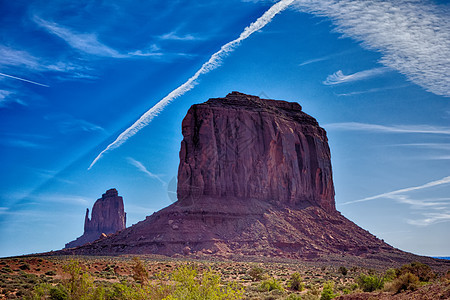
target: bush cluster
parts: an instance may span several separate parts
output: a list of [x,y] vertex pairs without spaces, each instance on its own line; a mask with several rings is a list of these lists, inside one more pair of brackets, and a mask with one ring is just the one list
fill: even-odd
[[114,299],[141,300],[150,299],[181,300],[200,299],[223,300],[241,299],[243,296],[243,288],[235,284],[223,284],[218,274],[210,270],[201,274],[192,266],[181,266],[168,276],[164,277],[160,276],[158,283],[151,283],[148,279],[148,274],[142,261],[135,259],[133,269],[133,277],[135,282],[130,283],[126,282],[116,283],[109,285],[94,283],[93,279],[89,273],[83,270],[78,261],[72,261],[63,268],[69,278],[54,286],[47,283],[36,286],[31,298],[33,300],[49,299],[54,300],[105,300]]
[[376,290],[382,289],[384,286],[384,278],[383,276],[373,275],[368,275],[362,274],[357,278],[357,282],[361,289],[365,292],[372,292]]
[[268,292],[274,290],[280,290],[280,291],[284,290],[280,282],[274,278],[269,278],[269,279],[262,281],[259,289],[261,290],[259,291],[264,291]]

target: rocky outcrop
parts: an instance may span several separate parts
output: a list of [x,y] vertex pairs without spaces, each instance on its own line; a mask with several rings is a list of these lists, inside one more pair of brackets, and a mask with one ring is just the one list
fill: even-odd
[[84,234],[75,240],[66,244],[64,248],[71,248],[81,246],[87,243],[89,243],[98,239],[125,229],[126,225],[126,214],[124,211],[123,197],[119,196],[116,189],[110,189],[99,199],[94,203],[91,218],[89,218],[89,209],[86,209],[84,228]]
[[223,98],[213,99],[191,107],[182,123],[183,140],[181,144],[178,178],[178,201],[115,235],[75,249],[69,249],[66,254],[140,254],[187,255],[198,257],[211,255],[225,257],[277,257],[303,259],[315,259],[322,256],[372,258],[376,260],[393,261],[405,260],[405,254],[385,243],[347,219],[336,210],[335,206],[330,154],[325,130],[320,127],[315,119],[303,112],[298,103],[264,99],[234,92]]
[[335,212],[334,192],[330,154],[325,130],[319,126],[316,120],[302,111],[302,107],[297,103],[260,99],[259,97],[233,92],[225,98],[211,99],[205,103],[192,106],[183,121],[182,126],[183,140],[181,144],[180,161],[178,176],[178,200],[183,204],[188,204],[202,197],[222,198],[233,197],[244,199],[255,199],[272,203],[276,205],[286,205],[292,207],[303,207],[307,205],[316,205],[331,213]]

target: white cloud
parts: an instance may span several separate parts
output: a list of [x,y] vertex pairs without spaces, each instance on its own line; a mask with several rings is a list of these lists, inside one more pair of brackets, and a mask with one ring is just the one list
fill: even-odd
[[383,125],[373,124],[354,122],[345,122],[341,123],[333,123],[322,125],[328,130],[338,130],[361,131],[377,132],[390,133],[404,133],[427,134],[435,134],[450,135],[450,127],[439,126],[423,125],[393,125],[389,126]]
[[328,85],[333,85],[351,82],[362,80],[364,80],[381,75],[389,71],[389,69],[384,67],[380,67],[382,68],[376,68],[362,71],[352,74],[348,75],[344,75],[342,71],[340,70],[339,70],[333,74],[329,75],[323,83],[323,84]]
[[40,60],[32,55],[25,51],[15,49],[1,45],[0,46],[0,66],[24,67],[35,70],[39,70],[42,69],[40,62]]
[[151,178],[153,179],[157,179],[159,181],[164,185],[162,186],[167,186],[167,183],[161,179],[158,175],[154,174],[147,169],[142,163],[130,157],[129,157],[126,159],[130,162],[129,163],[136,167],[142,172],[147,175]]
[[39,25],[45,29],[50,33],[57,36],[65,41],[68,45],[77,50],[85,53],[102,57],[123,58],[127,56],[108,46],[100,42],[96,34],[88,33],[77,33],[72,31],[72,30],[55,23],[47,21],[35,16],[34,21]]
[[421,226],[427,226],[438,223],[445,222],[450,222],[450,211],[446,211],[448,212],[436,213],[428,213],[424,214],[424,218],[420,219],[413,219],[415,220],[408,219],[407,222],[412,225]]
[[190,41],[199,40],[203,38],[192,36],[194,35],[188,34],[182,35],[178,35],[176,31],[173,31],[160,36],[158,37],[161,39],[166,40],[185,41]]
[[378,88],[373,88],[365,90],[352,92],[346,93],[337,94],[337,96],[351,96],[363,94],[380,92],[383,91],[398,89],[403,88],[409,86],[407,85],[399,85],[397,86],[390,86]]
[[410,205],[413,209],[421,209],[428,208],[441,209],[446,206],[450,204],[450,198],[442,198],[420,199],[413,199],[409,197],[411,196],[400,194],[392,194],[385,197],[394,200],[399,203],[406,204]]
[[450,151],[450,144],[448,143],[412,143],[408,144],[396,144],[391,146],[400,147],[413,147],[429,149],[441,150],[445,150]]
[[[98,78],[90,74],[93,70],[85,65],[78,65],[71,62],[54,61],[53,58],[49,59],[40,58],[22,50],[17,50],[13,48],[0,45],[0,66],[14,70],[7,73],[14,72],[14,75],[2,73],[0,73],[0,78],[8,78],[25,82],[46,87],[50,87],[48,85],[27,79],[26,77],[30,77],[30,70],[32,73],[41,72],[45,73],[52,72],[56,72],[62,74],[55,77],[61,80],[76,79],[96,79]],[[20,94],[19,89],[13,93]],[[28,75],[22,75],[18,76],[15,74],[23,74],[25,73]],[[16,102],[21,102],[16,99]]]
[[0,107],[3,107],[7,105],[7,103],[11,102],[12,101],[12,97],[9,97],[14,94],[12,91],[4,90],[0,90]]
[[303,66],[311,64],[318,62],[325,61],[331,58],[333,56],[326,56],[318,58],[317,58],[304,61],[297,66]]
[[346,202],[341,205],[345,205],[370,201],[378,199],[390,199],[400,204],[410,205],[411,209],[416,210],[416,216],[414,220],[408,219],[406,220],[408,224],[419,226],[428,226],[437,223],[450,221],[450,198],[436,198],[414,199],[409,196],[408,193],[450,184],[450,175],[439,180],[433,181],[419,186],[415,186],[385,193],[353,201]]
[[88,132],[100,132],[104,133],[106,131],[102,127],[85,120],[76,118],[68,114],[52,114],[44,117],[44,119],[49,121],[54,122],[60,133],[64,134],[68,134],[81,131]]
[[450,97],[450,59],[450,21],[449,14],[450,8],[447,4],[437,5],[428,1],[406,0],[387,1],[377,0],[358,1],[354,0],[296,0],[294,4],[298,10],[330,18],[336,26],[336,31],[342,33],[344,37],[350,37],[361,42],[364,47],[373,50],[378,51],[382,54],[381,63],[406,75],[409,80],[435,94]]
[[[390,198],[399,199],[397,196],[404,193],[421,190],[442,185],[450,184],[450,176],[448,176],[441,179],[434,181],[418,186],[411,187],[385,193],[357,200],[342,203],[342,205],[346,205],[356,203],[364,202],[382,198]],[[404,200],[406,199],[401,198]]]
[[139,119],[123,132],[96,157],[91,164],[88,169],[91,169],[100,158],[107,152],[120,146],[131,137],[133,136],[152,121],[152,119],[156,116],[171,102],[193,88],[197,83],[197,79],[202,75],[208,73],[221,65],[224,58],[230,53],[244,40],[254,33],[258,31],[268,24],[273,18],[276,15],[289,6],[294,0],[281,0],[268,9],[262,16],[245,28],[238,38],[229,42],[221,47],[219,51],[215,52],[201,67],[197,72],[184,83],[175,89],[162,99],[155,105],[141,116]]

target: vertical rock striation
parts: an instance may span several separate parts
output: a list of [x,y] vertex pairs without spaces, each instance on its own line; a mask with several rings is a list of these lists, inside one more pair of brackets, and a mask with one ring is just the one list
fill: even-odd
[[91,218],[89,218],[89,210],[87,207],[86,211],[84,227],[84,234],[75,240],[66,244],[64,248],[70,248],[80,246],[99,239],[102,234],[106,235],[115,233],[126,228],[126,214],[124,211],[123,197],[119,196],[116,189],[110,189],[99,199],[94,203]]
[[234,92],[225,98],[211,99],[205,103],[192,105],[182,123],[183,140],[181,146],[178,179],[178,199],[182,203],[201,197],[255,199],[293,207],[303,207],[309,205],[316,205],[331,213],[335,212],[335,206],[330,153],[325,130],[321,128],[315,119],[302,111],[302,107],[297,103],[261,99],[257,97]]

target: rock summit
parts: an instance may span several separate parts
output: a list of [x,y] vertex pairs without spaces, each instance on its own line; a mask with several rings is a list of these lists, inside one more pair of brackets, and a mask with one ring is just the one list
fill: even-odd
[[126,214],[124,211],[123,197],[118,196],[118,191],[115,189],[109,189],[103,194],[101,198],[96,201],[93,206],[91,218],[89,218],[89,210],[87,207],[86,211],[84,227],[84,234],[75,240],[66,244],[64,248],[71,248],[80,246],[94,241],[109,234],[113,234],[126,228]]

